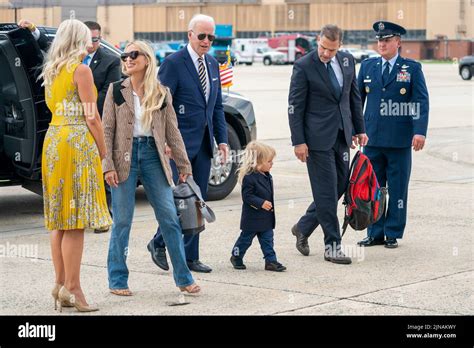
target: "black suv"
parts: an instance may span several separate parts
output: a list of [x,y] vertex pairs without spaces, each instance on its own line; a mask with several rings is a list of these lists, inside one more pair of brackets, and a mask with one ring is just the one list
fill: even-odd
[[459,73],[463,80],[470,80],[472,77],[474,73],[474,55],[470,55],[472,56],[466,56],[460,59],[459,62]]
[[[19,28],[16,24],[0,24],[0,186],[19,185],[41,195],[41,157],[44,138],[51,118],[51,114],[44,101],[44,89],[41,85],[41,81],[37,81],[44,56],[37,43],[28,30]],[[210,200],[217,200],[225,198],[235,187],[237,180],[238,155],[240,150],[244,148],[248,142],[256,138],[256,126],[254,112],[252,104],[247,98],[235,93],[228,93],[223,91],[223,105],[228,128],[228,135],[232,158],[228,164],[221,166],[217,157],[212,162],[208,196]],[[54,37],[56,32],[56,28],[38,27],[51,41]],[[120,56],[121,51],[103,40],[102,46]]]

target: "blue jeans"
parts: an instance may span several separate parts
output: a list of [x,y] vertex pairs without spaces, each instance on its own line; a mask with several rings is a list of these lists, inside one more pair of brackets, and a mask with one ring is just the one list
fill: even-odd
[[117,187],[111,187],[112,200],[113,222],[107,263],[109,284],[109,289],[123,289],[128,288],[128,276],[129,272],[126,263],[128,252],[129,236],[133,217],[135,202],[135,194],[138,176],[145,189],[149,201],[153,207],[156,219],[161,227],[164,239],[168,248],[170,257],[173,267],[174,280],[177,286],[184,287],[193,284],[194,280],[186,263],[181,227],[174,202],[172,190],[164,173],[155,143],[154,138],[150,137],[133,138],[133,146],[131,158],[131,165],[129,177]]
[[[193,158],[189,158],[192,166],[192,170],[193,178],[199,187],[203,198],[205,201],[207,198],[208,184],[211,166],[211,161],[212,157],[207,149],[208,143],[203,139],[199,152]],[[185,252],[187,261],[194,261],[199,260],[199,244],[200,234],[195,235],[185,235],[183,239],[184,239]],[[166,244],[160,231],[159,227],[154,237],[154,248],[165,248]],[[171,166],[173,171],[174,181],[178,182],[178,171],[174,162],[175,161],[171,161]]]
[[265,261],[268,262],[273,262],[277,261],[276,254],[273,247],[274,243],[273,237],[274,233],[273,230],[266,230],[268,231],[258,232],[242,231],[232,250],[232,255],[242,260],[248,248],[250,247],[255,236],[258,238],[262,252],[263,252]]

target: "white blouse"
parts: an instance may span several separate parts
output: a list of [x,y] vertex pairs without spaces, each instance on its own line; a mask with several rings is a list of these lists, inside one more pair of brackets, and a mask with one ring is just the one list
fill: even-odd
[[141,121],[142,117],[142,111],[139,97],[133,90],[134,106],[135,121],[134,126],[133,137],[135,137],[152,136],[152,132],[151,129],[146,132],[143,130]]

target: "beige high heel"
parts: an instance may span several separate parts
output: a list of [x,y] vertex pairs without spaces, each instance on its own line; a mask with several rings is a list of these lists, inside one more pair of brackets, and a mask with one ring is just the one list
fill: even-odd
[[[57,303],[59,300],[59,294],[60,288],[64,285],[60,284],[55,284],[55,285],[51,293],[54,299],[54,309],[57,310]],[[65,307],[73,307],[73,305],[67,300],[68,301],[63,301],[62,306]]]
[[86,305],[88,306],[82,304],[77,301],[75,295],[70,293],[64,286],[62,286],[59,292],[59,301],[60,299],[59,308],[59,309],[61,313],[62,311],[63,304],[62,306],[63,301],[68,301],[75,307],[77,311],[82,312],[90,312],[97,311],[100,309],[96,306],[90,305]]
[[200,286],[195,283],[185,287],[179,287],[180,291],[183,293],[191,295],[197,296],[200,294],[201,290]]

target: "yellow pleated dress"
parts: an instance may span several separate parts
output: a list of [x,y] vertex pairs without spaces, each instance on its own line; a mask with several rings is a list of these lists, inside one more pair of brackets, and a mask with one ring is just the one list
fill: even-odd
[[83,108],[73,78],[74,71],[81,62],[77,62],[68,68],[64,67],[50,86],[45,89],[47,107],[52,111],[52,119],[45,137],[42,156],[42,178],[44,201],[45,226],[49,230],[95,229],[110,226],[112,222],[107,207],[101,162],[97,146],[93,137],[87,126]]

